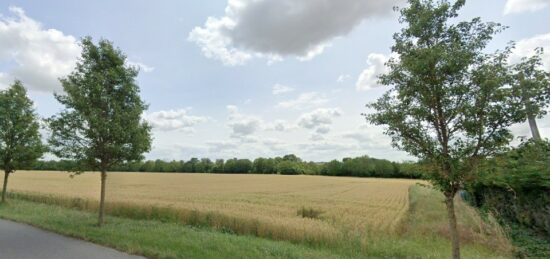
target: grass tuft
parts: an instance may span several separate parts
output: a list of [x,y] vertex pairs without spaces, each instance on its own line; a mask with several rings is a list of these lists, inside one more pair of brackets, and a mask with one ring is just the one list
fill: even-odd
[[297,215],[303,217],[303,218],[320,219],[321,214],[323,214],[323,211],[319,209],[309,208],[307,208],[304,206],[297,210]]

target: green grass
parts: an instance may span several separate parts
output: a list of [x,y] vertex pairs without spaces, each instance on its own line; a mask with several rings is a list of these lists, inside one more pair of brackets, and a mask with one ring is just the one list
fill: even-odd
[[507,231],[510,235],[512,242],[519,248],[515,251],[516,257],[521,258],[550,258],[550,236],[546,234],[538,232],[534,230],[518,224],[511,222],[505,222]]
[[18,200],[11,200],[8,204],[0,205],[0,217],[29,224],[65,235],[75,237],[111,247],[121,251],[153,258],[335,258],[354,257],[350,255],[341,255],[327,249],[316,249],[309,247],[291,244],[287,242],[275,241],[247,236],[241,236],[224,233],[172,223],[164,223],[152,220],[136,220],[113,217],[106,217],[107,224],[100,228],[96,227],[96,214],[68,209],[60,207]]
[[[238,235],[210,228],[185,225],[171,220],[170,217],[157,219],[151,215],[132,218],[132,214],[127,214],[123,217],[107,216],[107,224],[101,228],[96,227],[96,213],[77,207],[70,207],[57,205],[25,200],[23,196],[12,195],[8,203],[0,206],[0,217],[34,225],[45,229],[112,247],[122,251],[154,258],[367,258],[450,258],[450,245],[446,235],[446,216],[441,194],[427,188],[415,186],[410,189],[410,210],[398,233],[382,233],[362,234],[363,238],[349,236],[336,246],[294,243],[260,238],[248,235]],[[490,220],[480,218],[476,211],[459,202],[459,225],[462,236],[462,258],[504,258],[510,256],[510,248],[507,240],[500,231],[498,225],[494,225]]]
[[[401,234],[403,238],[415,240],[418,244],[422,244],[422,247],[417,249],[429,249],[425,252],[429,257],[438,258],[437,254],[429,251],[450,251],[448,224],[446,210],[444,203],[444,198],[441,193],[433,189],[417,185],[410,188],[409,193],[409,211],[407,219],[402,223]],[[514,248],[511,244],[505,232],[494,218],[487,216],[483,218],[477,210],[469,206],[457,198],[455,201],[456,205],[459,234],[460,234],[461,252],[464,258],[504,258],[512,256]]]

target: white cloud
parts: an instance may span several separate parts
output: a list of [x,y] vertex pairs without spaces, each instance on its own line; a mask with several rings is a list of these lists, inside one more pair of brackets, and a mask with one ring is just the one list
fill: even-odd
[[516,43],[515,49],[514,49],[510,58],[510,62],[515,63],[520,61],[524,57],[528,57],[532,56],[535,52],[533,51],[538,47],[543,47],[544,51],[542,58],[543,63],[546,70],[550,70],[550,33],[546,33],[548,34],[543,34],[537,35],[533,37],[520,40]]
[[329,132],[330,128],[328,126],[333,123],[333,119],[342,115],[342,111],[338,108],[320,108],[310,112],[302,114],[298,120],[298,125],[304,128],[309,129],[315,129],[316,134],[325,134]]
[[310,92],[306,93],[303,93],[298,96],[298,98],[290,100],[279,102],[276,107],[281,108],[282,108],[305,109],[321,105],[329,101],[328,100],[324,95],[323,95],[316,92]]
[[318,134],[326,134],[330,131],[330,127],[325,125],[321,125],[323,126],[320,126],[314,131]]
[[341,136],[346,139],[350,139],[354,141],[363,148],[391,149],[391,138],[383,134],[383,127],[363,125],[354,130],[347,131],[341,133]]
[[339,83],[342,83],[350,79],[351,79],[351,75],[347,74],[343,74],[339,76],[336,81]]
[[510,14],[528,12],[534,12],[545,8],[549,6],[550,4],[550,0],[507,0],[504,10],[504,15]]
[[64,34],[60,31],[53,29],[49,29],[43,28],[43,25],[25,15],[24,11],[20,8],[16,7],[10,7],[9,9],[13,17],[5,17],[0,15],[0,62],[4,62],[12,65],[8,67],[8,71],[0,74],[0,84],[6,85],[15,79],[20,79],[29,89],[44,91],[55,91],[61,89],[61,85],[58,80],[59,77],[63,77],[69,74],[75,66],[77,58],[81,51],[77,41],[73,36]]
[[294,56],[302,60],[310,59],[317,55],[321,54],[334,38],[346,35],[361,22],[368,18],[385,16],[391,13],[392,7],[403,1],[400,0],[379,1],[375,0],[341,0],[337,1],[329,0],[229,0],[222,18],[209,17],[203,27],[195,27],[189,34],[188,39],[194,42],[199,46],[206,57],[220,60],[226,65],[240,65],[255,57],[264,57],[279,60],[286,56]]
[[269,124],[265,125],[265,130],[277,131],[282,132],[288,131],[296,128],[296,126],[289,122],[284,120],[282,120],[278,119],[280,120],[276,120],[272,123],[267,123]]
[[280,84],[275,84],[272,89],[272,93],[275,95],[277,95],[291,92],[295,90],[295,89],[289,86],[284,85]]
[[180,109],[174,110],[160,111],[149,113],[144,114],[144,119],[150,123],[153,128],[158,130],[165,131],[180,130],[188,132],[192,132],[194,126],[200,123],[206,122],[208,120],[206,117],[196,116],[189,115],[189,109]]
[[364,91],[381,86],[378,82],[378,76],[387,72],[387,68],[384,64],[388,61],[389,57],[383,54],[377,53],[372,53],[368,55],[367,62],[368,67],[361,73],[356,83],[356,89],[359,91]]
[[208,141],[206,143],[209,148],[210,151],[218,152],[222,152],[226,150],[233,150],[237,148],[238,148],[238,144],[233,142],[225,141]]
[[148,73],[154,71],[155,68],[151,66],[149,66],[143,63],[139,62],[135,62],[131,60],[126,60],[126,64],[130,66],[136,67],[142,72]]
[[236,106],[232,105],[228,105],[227,109],[229,113],[227,125],[231,128],[232,132],[232,137],[239,138],[244,138],[249,136],[253,134],[258,130],[259,130],[262,124],[263,123],[261,119],[255,116],[252,116],[241,114]]

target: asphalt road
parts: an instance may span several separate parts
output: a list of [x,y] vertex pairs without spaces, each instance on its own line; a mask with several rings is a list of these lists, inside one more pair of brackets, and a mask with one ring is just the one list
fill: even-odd
[[74,258],[81,259],[135,259],[143,257],[134,256],[123,253],[110,248],[103,247],[95,244],[45,231],[34,227],[5,220],[0,220],[0,259],[70,259]]

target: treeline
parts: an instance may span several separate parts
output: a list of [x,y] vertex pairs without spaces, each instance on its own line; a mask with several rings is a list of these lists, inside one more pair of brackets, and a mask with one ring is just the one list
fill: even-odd
[[[302,174],[313,175],[342,176],[369,177],[402,178],[421,178],[421,174],[415,163],[410,162],[402,163],[393,162],[383,159],[371,158],[367,156],[352,158],[345,158],[342,160],[333,160],[329,162],[312,162],[304,161],[295,155],[292,154],[281,157],[269,158],[258,158],[254,160],[233,158],[225,160],[223,159],[212,160],[207,158],[192,158],[187,161],[180,160],[176,161],[153,160],[123,164],[112,168],[111,171],[134,172],[199,173],[256,174],[271,174],[294,175]],[[70,171],[80,167],[74,162],[69,160],[61,160],[55,161],[37,161],[33,166],[26,169],[41,170]],[[87,170],[85,167],[80,170]]]

